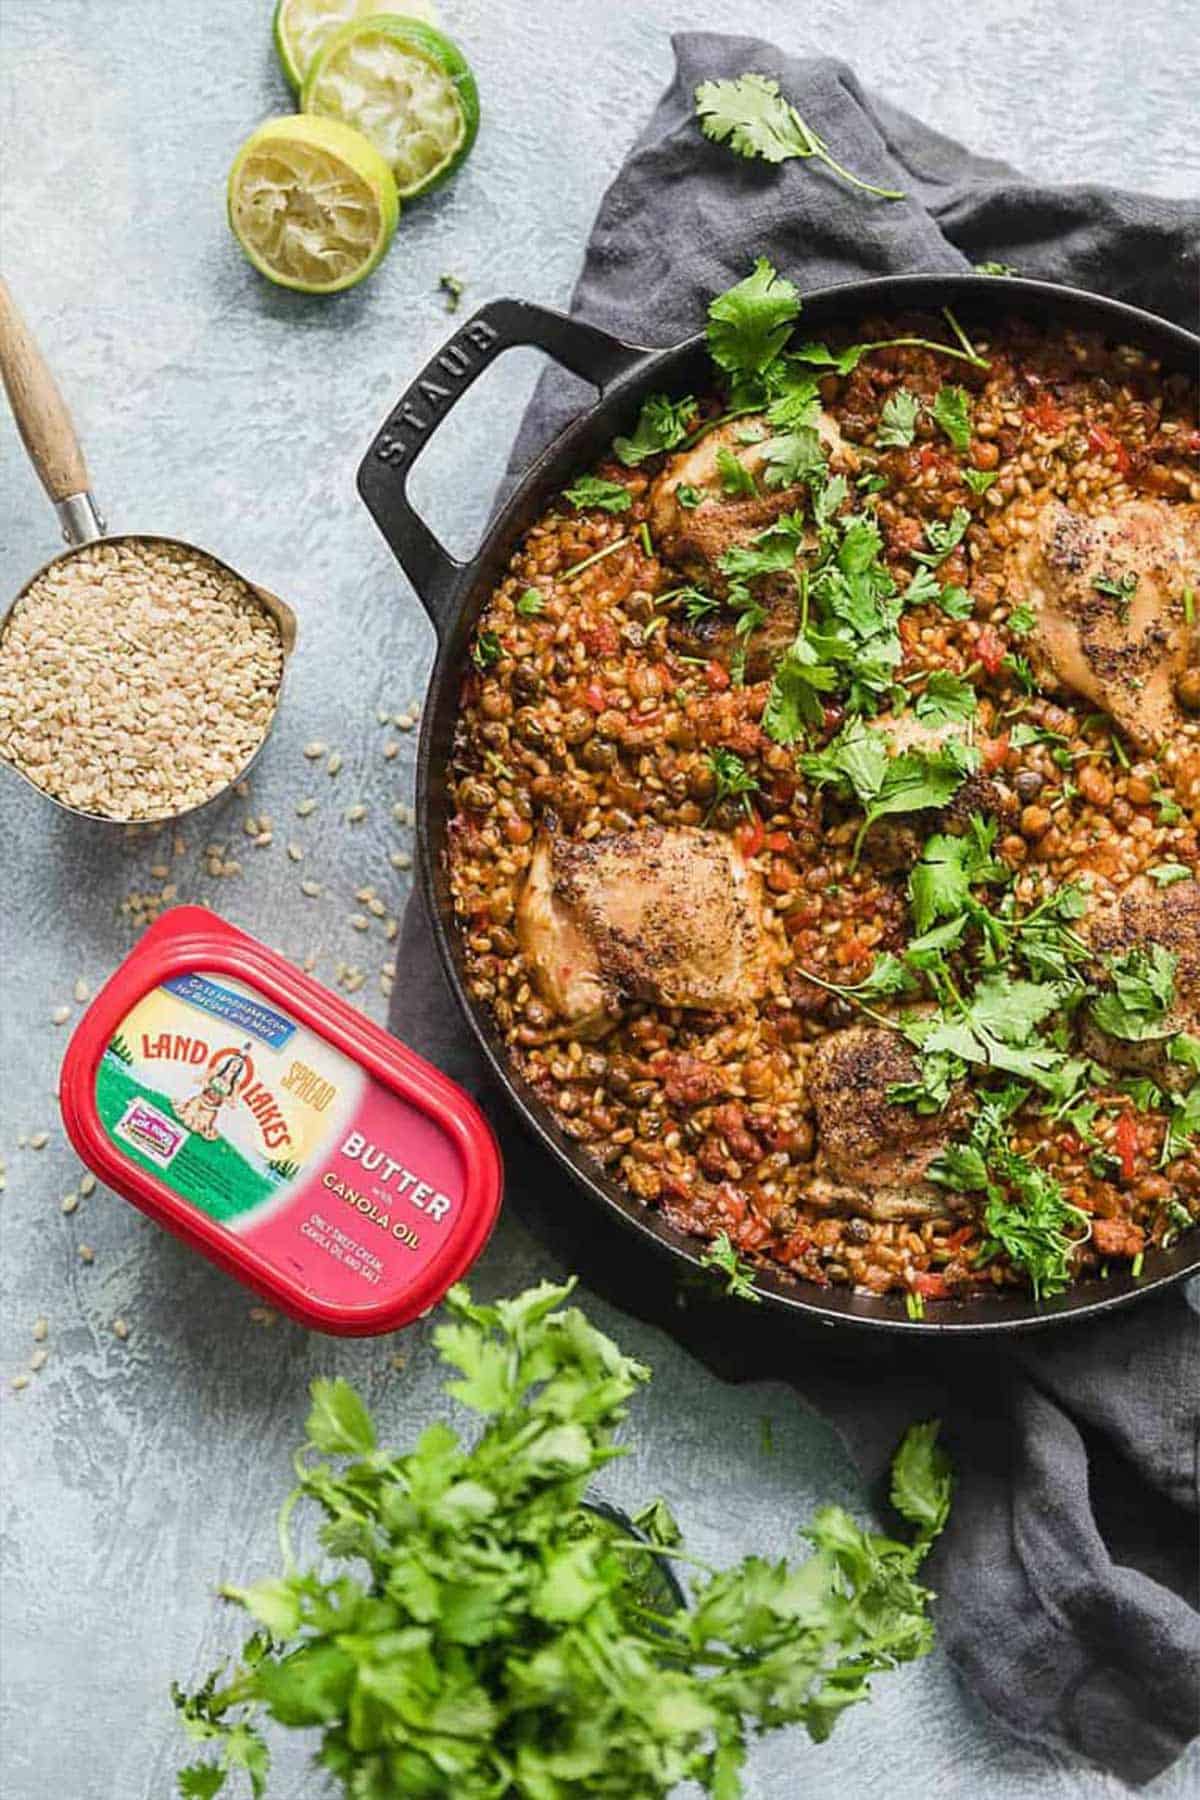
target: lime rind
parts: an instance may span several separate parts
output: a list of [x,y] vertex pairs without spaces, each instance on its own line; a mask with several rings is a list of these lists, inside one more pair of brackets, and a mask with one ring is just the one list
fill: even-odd
[[469,153],[478,130],[479,104],[474,77],[456,45],[435,29],[400,14],[379,14],[355,20],[333,33],[310,70],[301,95],[304,112],[340,119],[365,133],[391,166],[400,196],[407,200],[427,192],[451,176]]
[[333,32],[355,19],[376,13],[401,11],[427,23],[436,23],[437,11],[431,0],[412,0],[402,9],[396,5],[396,0],[277,0],[273,22],[274,41],[284,74],[292,87],[299,93],[307,73]]
[[336,293],[359,283],[377,267],[390,244],[400,212],[392,172],[378,151],[363,136],[337,120],[297,115],[268,121],[250,136],[236,157],[227,183],[230,226],[253,266],[275,283],[307,293]]

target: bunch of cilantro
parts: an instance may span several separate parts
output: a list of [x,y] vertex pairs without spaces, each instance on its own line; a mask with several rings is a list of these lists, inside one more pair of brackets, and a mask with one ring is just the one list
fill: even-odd
[[[576,1800],[657,1800],[690,1779],[718,1800],[737,1800],[748,1733],[797,1723],[822,1741],[844,1709],[868,1697],[871,1675],[927,1653],[933,1637],[919,1565],[947,1519],[953,1478],[933,1423],[911,1428],[893,1461],[891,1503],[913,1529],[907,1542],[866,1532],[839,1507],[822,1508],[806,1533],[813,1551],[797,1564],[750,1558],[723,1572],[702,1569],[687,1605],[674,1604],[660,1574],[664,1557],[693,1564],[662,1501],[639,1516],[640,1535],[625,1535],[584,1503],[591,1481],[618,1454],[612,1436],[648,1372],[565,1303],[573,1287],[544,1284],[511,1300],[479,1306],[458,1286],[433,1341],[457,1376],[446,1390],[479,1417],[471,1442],[443,1422],[429,1427],[406,1454],[380,1446],[364,1404],[344,1381],[316,1381],[296,1488],[282,1514],[283,1574],[224,1592],[258,1623],[234,1668],[175,1698],[186,1730],[206,1751],[178,1776],[184,1800],[212,1800],[241,1771],[254,1797],[267,1794],[269,1754],[263,1722],[321,1732],[316,1759],[348,1800]],[[300,1499],[319,1509],[323,1566],[300,1569],[289,1546],[288,1519]]]

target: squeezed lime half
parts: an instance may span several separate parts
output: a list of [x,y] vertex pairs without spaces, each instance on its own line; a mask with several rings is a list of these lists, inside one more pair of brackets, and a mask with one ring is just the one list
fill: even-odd
[[401,199],[411,199],[446,180],[462,164],[476,137],[479,121],[478,93],[472,73],[458,48],[439,31],[412,18],[385,14],[354,19],[331,36],[310,68],[301,93],[304,112],[337,119],[360,130],[373,143],[391,167]]
[[250,263],[273,282],[307,293],[334,293],[358,284],[378,266],[391,241],[400,212],[392,171],[381,154],[363,135],[336,119],[294,114],[267,121],[248,138],[235,159],[228,180],[228,213],[231,227]]
[[286,77],[298,93],[313,62],[334,31],[352,20],[384,12],[401,13],[427,23],[437,23],[437,10],[428,0],[411,0],[402,5],[396,0],[277,0],[273,24],[275,44]]

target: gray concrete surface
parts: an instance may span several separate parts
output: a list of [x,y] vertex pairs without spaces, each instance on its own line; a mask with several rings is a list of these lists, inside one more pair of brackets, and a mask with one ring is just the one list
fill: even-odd
[[[750,32],[849,58],[867,81],[937,125],[1040,175],[1186,193],[1194,142],[1194,23],[1183,0],[1003,0],[974,10],[940,0],[692,0],[444,0],[443,13],[477,68],[486,119],[474,157],[453,188],[406,218],[384,271],[357,294],[326,304],[271,291],[242,263],[223,225],[222,186],[234,148],[263,115],[290,106],[270,45],[268,0],[25,0],[0,7],[3,266],[69,392],[113,526],[156,528],[206,542],[295,603],[302,633],[284,712],[249,799],[191,826],[172,872],[182,898],[202,899],[330,978],[339,958],[370,971],[360,1000],[381,1017],[382,936],[364,941],[346,925],[354,887],[370,880],[399,908],[406,879],[387,858],[406,841],[389,808],[410,795],[413,739],[375,723],[421,693],[432,636],[352,490],[354,465],[394,393],[449,329],[435,284],[444,269],[465,279],[467,306],[501,292],[563,302],[599,195],[670,71],[669,30],[692,24]],[[65,1217],[59,1203],[80,1176],[57,1122],[54,1081],[66,1034],[50,1018],[80,977],[95,987],[134,939],[121,900],[152,887],[163,843],[127,842],[64,818],[6,777],[0,802],[5,853],[0,1329],[4,1579],[0,1783],[8,1800],[166,1800],[183,1750],[166,1695],[171,1677],[196,1678],[234,1637],[213,1590],[272,1567],[273,1519],[313,1373],[339,1370],[360,1381],[392,1434],[414,1433],[440,1405],[427,1331],[393,1342],[338,1344],[251,1320],[249,1297],[101,1190]],[[620,1500],[664,1490],[704,1553],[780,1552],[820,1501],[863,1502],[839,1442],[782,1387],[726,1390],[669,1341],[597,1304],[597,1317],[657,1370],[610,1490]],[[759,1748],[748,1787],[755,1800],[971,1795],[977,1800],[1116,1795],[1118,1782],[1027,1749],[992,1725],[940,1656],[892,1680],[819,1751],[795,1736]],[[487,376],[442,435],[418,486],[453,543],[471,544],[535,367],[522,352]],[[52,519],[6,420],[0,420],[0,540],[5,593],[56,547]],[[478,1269],[478,1286],[495,1293],[558,1270],[511,1219]],[[310,1800],[325,1792],[296,1743],[280,1747],[272,1793]],[[243,876],[217,883],[202,872],[201,845],[246,842]],[[283,844],[295,836],[328,895],[306,902]],[[28,1365],[37,1316],[47,1319],[49,1360],[23,1392],[9,1384]],[[343,751],[336,783],[304,762],[302,745],[317,737]],[[1197,1792],[1195,1757],[1152,1785],[1156,1800]],[[240,828],[246,809],[273,815],[274,846],[251,849]],[[310,790],[323,805],[301,825],[292,808]],[[341,812],[361,798],[370,819],[351,829]],[[39,1129],[51,1135],[40,1152],[17,1145]],[[774,1419],[774,1452],[763,1449],[762,1416]]]

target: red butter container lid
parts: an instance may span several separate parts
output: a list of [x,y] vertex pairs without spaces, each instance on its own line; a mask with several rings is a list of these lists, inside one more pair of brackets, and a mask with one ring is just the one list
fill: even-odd
[[492,1131],[474,1103],[457,1085],[288,961],[201,907],[173,908],[149,929],[89,1007],[68,1045],[59,1087],[64,1124],[78,1155],[104,1182],[293,1318],[329,1333],[364,1335],[392,1331],[425,1313],[474,1262],[492,1230],[502,1193],[502,1166]]

